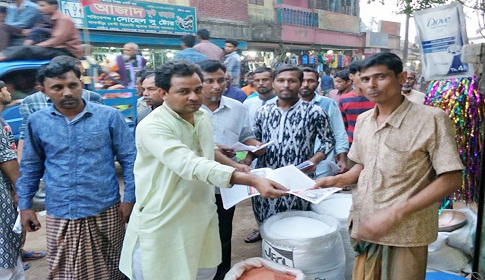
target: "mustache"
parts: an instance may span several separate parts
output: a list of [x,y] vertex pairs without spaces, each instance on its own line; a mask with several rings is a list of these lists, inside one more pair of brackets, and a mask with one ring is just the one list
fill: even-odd
[[306,90],[310,91],[314,91],[317,89],[315,88],[306,87],[302,87],[301,86],[300,91]]

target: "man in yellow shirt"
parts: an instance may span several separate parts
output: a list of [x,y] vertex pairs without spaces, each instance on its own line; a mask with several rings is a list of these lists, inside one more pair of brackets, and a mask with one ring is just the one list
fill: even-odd
[[214,186],[229,187],[233,184],[243,184],[255,186],[264,197],[276,198],[285,195],[284,187],[266,179],[238,171],[233,167],[220,164],[212,159],[223,156],[221,152],[214,150],[213,135],[210,114],[200,109],[202,102],[202,74],[196,65],[185,61],[174,61],[164,65],[156,72],[155,85],[162,89],[164,103],[145,118],[137,127],[136,134],[137,157],[135,163],[136,202],[127,230],[120,263],[120,270],[131,279],[165,279],[178,280],[203,279],[212,280],[216,272],[216,268],[221,261],[221,245],[218,230],[217,208],[215,202]]

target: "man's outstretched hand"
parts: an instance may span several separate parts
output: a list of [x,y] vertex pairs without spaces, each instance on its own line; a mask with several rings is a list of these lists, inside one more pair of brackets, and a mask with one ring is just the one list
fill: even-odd
[[254,176],[256,177],[253,185],[259,192],[264,198],[278,198],[287,194],[288,189],[280,184],[277,183],[271,180],[265,178]]
[[325,177],[319,178],[316,180],[316,184],[310,189],[316,189],[329,187],[333,187],[335,186],[337,182],[337,178],[334,176],[329,176]]

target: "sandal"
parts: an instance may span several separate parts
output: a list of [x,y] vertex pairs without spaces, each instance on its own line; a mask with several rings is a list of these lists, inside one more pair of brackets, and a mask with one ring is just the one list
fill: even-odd
[[255,229],[245,237],[244,242],[249,243],[253,243],[258,241],[262,239],[260,233],[259,229]]
[[22,262],[23,268],[24,271],[29,269],[30,268],[30,264],[26,262]]
[[23,253],[22,258],[25,261],[29,261],[41,259],[45,257],[45,254],[41,252],[28,251],[28,252]]

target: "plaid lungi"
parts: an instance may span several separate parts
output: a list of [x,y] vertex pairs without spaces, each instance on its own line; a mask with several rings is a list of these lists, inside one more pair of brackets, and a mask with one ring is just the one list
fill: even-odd
[[368,242],[356,242],[352,239],[356,257],[353,270],[352,279],[355,280],[424,280],[426,272],[428,246],[412,247],[397,247],[375,244]]
[[123,275],[118,268],[123,240],[125,232],[125,225],[120,221],[119,206],[119,202],[105,211],[97,215],[80,219],[70,220],[56,218],[48,215],[46,218],[47,258],[50,270],[49,279],[70,279],[74,280],[81,279],[105,279],[109,280],[124,279]]

